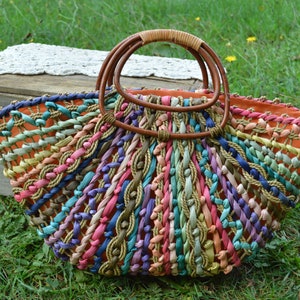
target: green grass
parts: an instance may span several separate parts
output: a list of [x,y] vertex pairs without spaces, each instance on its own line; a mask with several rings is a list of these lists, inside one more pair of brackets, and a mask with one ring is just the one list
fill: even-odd
[[[157,28],[172,28],[189,32],[202,38],[217,52],[227,69],[231,91],[246,95],[252,95],[257,97],[264,95],[271,99],[278,97],[284,101],[300,105],[300,41],[299,37],[300,27],[299,17],[300,13],[300,0],[270,0],[266,1],[254,0],[249,1],[245,0],[171,0],[133,0],[129,1],[119,0],[89,0],[83,1],[73,0],[57,1],[37,0],[33,1],[25,0],[0,0],[0,51],[10,45],[33,42],[102,50],[109,50],[116,44],[129,35],[142,30]],[[172,56],[187,57],[186,53],[169,44],[162,43],[152,46],[148,46],[140,52],[150,55]],[[226,56],[236,55],[237,60],[231,63],[226,61]],[[254,36],[258,39],[252,43],[247,43],[247,37]]]
[[[300,106],[300,44],[299,40],[300,24],[299,20],[300,4],[299,0],[250,1],[218,0],[171,0],[138,0],[126,1],[122,0],[50,1],[0,0],[0,50],[15,44],[35,42],[102,50],[109,50],[125,37],[138,31],[154,28],[173,28],[189,32],[202,38],[217,52],[227,69],[231,91],[246,95],[260,96],[265,95],[269,98],[280,97],[284,101]],[[139,278],[123,277],[114,279],[91,275],[75,269],[68,265],[56,260],[49,249],[45,247],[32,228],[28,228],[28,222],[19,206],[10,198],[0,197],[0,299],[175,299],[298,299],[300,287],[300,259],[299,206],[289,214],[274,240],[258,256],[256,260],[250,261],[226,276],[221,275],[216,278],[200,279],[178,278]],[[161,43],[144,47],[139,53],[162,56],[189,57],[186,52],[169,44]],[[249,36],[255,36],[257,40],[251,44],[246,41]],[[226,56],[236,56],[236,60],[230,63],[226,61]]]

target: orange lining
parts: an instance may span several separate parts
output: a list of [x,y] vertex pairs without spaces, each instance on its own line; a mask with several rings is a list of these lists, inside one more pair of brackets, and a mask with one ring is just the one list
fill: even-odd
[[[253,108],[254,111],[263,113],[268,112],[280,116],[286,114],[291,117],[300,118],[300,110],[295,109],[295,107],[290,107],[283,104],[278,104],[271,105],[270,103],[262,101],[257,98],[249,99],[243,96],[237,96],[231,95],[230,100],[230,105],[239,107],[237,108],[246,109]],[[200,98],[204,96],[210,98],[214,93],[195,92],[191,92],[182,90],[170,90],[166,89],[154,90],[135,90],[129,89],[125,91],[136,96],[137,94],[146,95],[169,96],[177,97],[181,96],[185,98],[190,98],[188,97],[196,98]],[[222,101],[224,101],[224,95],[220,95],[219,98]]]

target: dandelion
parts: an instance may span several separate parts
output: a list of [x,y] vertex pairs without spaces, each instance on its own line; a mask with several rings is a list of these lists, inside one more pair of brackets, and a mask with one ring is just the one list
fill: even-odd
[[196,21],[200,21],[200,17],[196,17],[195,19]]
[[254,36],[251,36],[247,38],[247,42],[249,43],[252,43],[256,41],[258,39]]
[[236,61],[237,60],[236,56],[232,55],[231,56],[227,56],[225,59],[226,61],[231,62]]

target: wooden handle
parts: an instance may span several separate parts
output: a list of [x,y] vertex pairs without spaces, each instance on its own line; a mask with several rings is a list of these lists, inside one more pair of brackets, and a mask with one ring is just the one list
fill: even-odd
[[[181,31],[164,29],[153,30],[145,31],[132,35],[117,45],[109,54],[102,66],[97,80],[96,89],[99,89],[99,106],[102,114],[106,113],[104,105],[106,84],[114,84],[118,92],[128,101],[136,104],[142,106],[157,110],[165,111],[178,112],[198,111],[206,109],[215,103],[219,98],[221,90],[221,85],[223,85],[225,100],[225,106],[224,115],[220,125],[221,129],[226,125],[229,114],[230,99],[229,94],[229,88],[225,71],[218,57],[210,47],[202,40],[190,34]],[[126,92],[122,87],[120,83],[121,72],[130,55],[147,43],[157,42],[158,41],[164,41],[174,43],[185,48],[192,53],[199,63],[202,72],[207,79],[207,68],[211,76],[214,94],[206,103],[193,106],[177,107],[165,106],[140,100]],[[125,129],[151,136],[159,137],[159,132],[139,128],[125,124],[115,119],[114,124]],[[187,134],[179,134],[169,133],[169,138],[197,138],[211,135],[211,131]]]
[[[108,63],[112,63],[112,58],[117,50],[125,43],[130,40],[137,36],[142,40],[144,45],[154,42],[161,41],[165,41],[172,42],[186,48],[195,58],[198,62],[202,74],[203,88],[208,88],[208,77],[207,70],[202,57],[199,55],[198,51],[203,41],[197,37],[185,32],[169,29],[158,29],[154,30],[149,30],[140,32],[136,34],[125,39],[117,45],[112,49],[103,63],[97,78],[96,86],[96,90],[99,90],[100,86],[100,82],[102,81],[103,77],[104,70],[106,69]],[[118,60],[115,60],[114,65],[111,65],[111,72],[107,80],[107,85],[111,86],[113,83],[114,70],[117,64]]]

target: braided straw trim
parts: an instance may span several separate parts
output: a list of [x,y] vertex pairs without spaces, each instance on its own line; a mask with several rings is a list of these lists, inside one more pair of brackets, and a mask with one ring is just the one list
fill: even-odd
[[[59,114],[52,112],[47,120],[54,121],[49,127],[44,128],[43,122],[48,114],[31,108],[19,115],[2,130],[5,140],[1,145],[4,158],[8,160],[6,167],[12,166],[8,172],[13,178],[16,197],[28,207],[27,213],[31,215],[31,222],[39,228],[39,235],[46,238],[46,243],[52,246],[56,255],[64,259],[69,259],[81,269],[90,268],[93,272],[108,275],[137,274],[206,276],[222,272],[227,273],[247,255],[254,253],[269,240],[289,206],[293,206],[299,197],[299,147],[295,147],[299,140],[299,123],[297,118],[257,112],[253,108],[246,111],[232,106],[231,112],[233,117],[223,131],[215,130],[214,138],[187,141],[170,140],[165,132],[192,133],[214,128],[222,111],[222,102],[199,113],[182,113],[156,112],[128,103],[115,95],[108,105],[115,109],[114,113],[100,116],[87,112],[90,106],[86,105],[82,117],[75,114],[80,111],[71,103],[64,108],[57,107]],[[125,123],[161,132],[158,140],[116,128],[111,124],[120,119]],[[191,100],[171,96],[156,97],[138,96],[142,99],[165,105],[180,106],[190,105]],[[21,148],[21,138],[26,138],[26,145]],[[64,118],[69,114],[71,119],[64,121],[58,118]],[[28,124],[38,127],[32,130]],[[48,135],[57,131],[53,137]],[[12,136],[8,134],[10,128]]]
[[[153,237],[150,241],[149,248],[152,252],[153,256],[153,262],[150,266],[149,272],[155,275],[170,275],[172,268],[170,260],[170,252],[168,248],[170,241],[169,242],[170,226],[169,217],[170,211],[169,207],[170,203],[170,195],[171,193],[170,188],[169,175],[170,169],[171,141],[166,142],[162,141],[154,148],[153,153],[158,163],[156,169],[157,176],[153,180],[151,189],[153,190],[156,197],[156,205],[151,216],[154,223],[153,233]],[[156,126],[158,126],[158,130],[162,132],[166,132],[171,129],[171,124],[170,120],[171,114],[167,112],[159,116],[156,122]],[[170,101],[170,97],[163,97],[161,100],[164,105],[169,105]],[[165,127],[169,122],[169,128]]]
[[[75,214],[83,215],[83,218],[87,218],[85,214],[81,214],[79,211],[82,205],[86,202],[86,197],[94,194],[92,189],[100,174],[103,169],[104,164],[111,155],[113,147],[108,149],[104,146],[101,159],[103,159],[101,163],[97,165],[96,172],[94,177],[87,188],[87,192],[77,201],[76,206],[72,210],[70,216],[67,216],[65,223],[60,226],[60,230],[53,235],[53,236],[48,238],[46,242],[50,245],[58,242],[58,239],[62,236],[65,231],[65,229],[69,227],[72,221],[73,221],[71,216]],[[97,136],[98,132],[104,132],[103,136],[104,138],[108,137],[114,132],[107,129],[107,125],[103,126],[95,126],[95,133]],[[96,201],[100,200],[99,196],[97,200],[92,196],[89,202],[90,212],[92,216],[95,210]],[[118,134],[115,138],[115,143],[120,142]],[[76,220],[74,226],[82,226]],[[126,139],[126,136],[123,136],[121,140]],[[74,236],[78,235],[74,231]],[[71,231],[69,235],[73,235]],[[105,149],[108,150],[105,153]],[[59,242],[59,246],[60,244],[63,242]],[[110,168],[107,169],[110,171]],[[101,155],[101,151],[99,154]],[[106,145],[109,146],[109,144]],[[101,181],[100,184],[101,187]]]
[[290,153],[294,155],[299,157],[300,155],[300,149],[285,143],[278,143],[277,141],[270,139],[260,137],[256,135],[253,135],[238,131],[233,128],[229,126],[228,125],[228,130],[231,134],[243,139],[244,140],[248,139],[256,142],[259,144],[264,145],[269,148],[274,149],[278,149],[284,152]]
[[[25,189],[24,193],[20,193],[20,196],[16,195],[15,197],[23,199],[26,193],[26,198],[31,197],[35,197],[35,192],[36,194],[40,188],[47,186],[53,177],[56,181],[56,176],[63,176],[62,174],[66,171],[71,171],[75,163],[75,167],[80,163],[81,157],[87,150],[83,148],[78,149],[74,152],[71,150],[73,149],[72,144],[76,144],[77,140],[86,135],[88,131],[89,131],[97,124],[93,122],[90,122],[89,125],[86,125],[81,132],[77,133],[70,144],[65,147],[60,148],[59,163],[57,167],[52,171],[55,173],[55,177],[49,174],[49,179],[36,181],[29,191],[29,186],[27,192]],[[54,153],[55,159],[58,159],[57,155],[58,154]],[[103,134],[100,132],[96,135],[100,136]],[[90,142],[90,144],[93,144],[93,138]],[[108,129],[106,127],[105,131]]]
[[[69,169],[69,166],[67,162],[69,159],[69,163],[72,163],[72,158],[71,160],[69,155],[64,156],[61,156],[60,161],[61,164],[54,169],[53,170],[53,171],[46,174],[46,178],[50,176],[49,175],[54,173],[54,176],[56,173],[56,177],[60,177],[63,178],[63,172]],[[60,218],[58,218],[56,222],[53,222],[48,226],[41,229],[40,234],[41,236],[46,237],[49,235],[49,232],[52,233],[55,231],[55,234],[58,235],[59,231],[56,231],[58,226],[62,221],[64,219],[68,216],[69,216],[68,212],[65,212],[65,214],[60,216]],[[108,130],[107,126],[103,126],[102,129],[106,131]],[[74,194],[80,199],[81,193],[76,193],[78,194]],[[84,151],[77,152],[77,153],[81,153],[82,157],[84,155]],[[101,129],[98,133],[102,134]],[[89,181],[94,177],[92,175],[92,178],[89,178]],[[84,184],[86,186],[89,182],[88,182]],[[80,160],[81,157],[78,157],[78,160]],[[76,170],[80,172],[80,169]],[[60,226],[60,232],[62,229]],[[78,203],[79,200],[75,202]],[[61,255],[63,252],[62,250]],[[89,162],[89,160],[86,161]],[[61,159],[64,158],[63,160]]]
[[[150,145],[150,141],[146,139],[142,135],[141,140],[142,148],[136,154],[133,159],[132,165],[136,167],[132,169],[132,173],[135,178],[140,176],[140,180],[146,177],[147,174],[150,167],[151,157],[149,149]],[[131,233],[128,237],[127,244],[127,251],[122,267],[121,265],[122,274],[124,275],[128,273],[130,269],[130,266],[132,262],[133,256],[136,250],[135,245],[135,241],[141,242],[137,239],[138,227],[138,223],[140,222],[139,215],[141,208],[141,202],[136,204],[134,214],[135,225]],[[144,187],[145,183],[143,180],[142,184]],[[143,197],[142,202],[145,201]],[[145,189],[143,189],[144,194]]]
[[[224,167],[224,166],[216,150],[214,150],[213,153],[216,158],[216,162],[220,169],[223,178],[227,178],[231,185],[231,189],[230,190],[227,188],[228,184],[224,184],[223,187],[224,191],[226,191],[228,198],[235,213],[242,222],[245,229],[244,235],[249,235],[253,241],[255,241],[263,247],[264,243],[260,235],[261,231],[255,227],[260,228],[260,225],[256,225],[254,222],[250,222],[249,217],[248,218],[250,211],[248,206],[251,200],[253,203],[255,200],[251,194],[251,193],[256,192],[257,194],[258,185],[252,182],[245,188],[243,184],[239,184],[236,179],[229,170],[230,168]],[[258,216],[257,220],[259,219],[261,208],[254,205],[251,205],[256,207],[255,212]],[[234,192],[242,196],[238,200],[235,195],[231,192]],[[251,246],[252,250],[255,250],[257,246],[254,244]]]
[[[63,123],[58,123],[48,128],[43,128],[43,130],[38,129],[29,131],[25,130],[23,134],[19,134],[13,138],[9,138],[9,141],[11,141],[11,146],[18,141],[24,140],[28,141],[36,136],[43,136],[49,134],[52,132],[61,131],[60,136],[62,137],[75,133],[75,128],[71,133],[69,129],[64,131],[63,128],[68,128],[71,126],[75,126],[74,120],[68,120]],[[25,178],[18,178],[20,185],[29,177],[28,168],[38,164],[42,160],[44,159],[46,155],[49,155],[49,152],[45,151],[41,151],[34,154],[34,158],[30,159],[25,158],[24,161],[21,161],[19,166],[13,167],[12,170],[18,174],[12,173],[12,176],[20,176],[16,175],[24,173]],[[37,142],[28,143],[25,148],[23,145],[24,152],[23,155],[24,157],[26,153],[30,154],[35,149],[46,147],[57,142],[57,139],[53,137],[45,138],[46,139],[41,139]],[[79,119],[79,122],[75,121],[77,125],[82,123],[86,123],[92,116],[88,116],[85,118]],[[57,146],[60,147],[61,146],[60,142],[56,145],[54,145],[48,150],[54,153],[57,152]],[[35,170],[30,170],[32,175],[38,174],[39,171]],[[18,155],[23,154],[17,152],[18,148],[14,151]],[[65,140],[65,143],[68,143],[68,140]],[[15,159],[16,163],[19,162]],[[95,116],[95,113],[91,114]],[[13,185],[16,186],[16,184]]]
[[[232,265],[229,265],[229,260],[236,265],[240,265],[240,261],[229,236],[226,229],[228,225],[224,222],[226,217],[229,216],[228,206],[227,202],[226,205],[227,209],[224,211],[224,206],[225,202],[220,202],[220,196],[216,191],[218,180],[218,178],[222,179],[220,171],[216,169],[214,170],[218,177],[214,175],[208,162],[209,159],[213,160],[212,152],[208,151],[210,149],[206,147],[202,151],[203,156],[200,161],[200,165],[201,173],[207,176],[206,182],[202,184],[203,188],[203,194],[205,198],[207,204],[211,212],[213,222],[217,229],[215,233],[218,232],[221,237],[221,240],[223,245],[221,248],[219,244],[216,245],[216,255],[220,262],[220,270],[226,273],[232,269]],[[226,181],[221,180],[222,186],[222,190],[226,191]],[[218,237],[215,236],[216,240],[214,240],[214,244],[218,243]],[[222,213],[219,218],[219,212]],[[226,251],[220,250],[222,249],[226,249]],[[217,203],[217,206],[213,205]],[[226,211],[227,215],[224,215]],[[213,226],[212,230],[215,230]],[[203,176],[201,174],[201,179]],[[204,177],[202,180],[204,181]]]
[[[216,210],[211,209],[208,204],[209,192],[205,189],[209,188],[205,184],[199,165],[197,162],[201,161],[201,157],[199,152],[195,155],[193,155],[193,161],[196,167],[197,171],[197,175],[199,180],[196,181],[196,188],[198,193],[203,214],[204,214],[207,227],[207,237],[208,239],[205,244],[206,252],[209,263],[207,270],[211,274],[218,274],[220,270],[224,270],[228,265],[227,254],[223,255],[220,263],[214,261],[216,256],[217,258],[222,249],[221,244],[221,239],[213,220],[218,218]],[[212,240],[208,237],[212,234]],[[202,195],[206,192],[206,197]],[[214,216],[211,215],[214,214]]]
[[118,220],[116,226],[116,235],[111,241],[108,245],[107,252],[107,261],[100,267],[99,272],[110,275],[111,274],[120,274],[121,271],[118,265],[118,262],[122,262],[125,257],[127,249],[128,250],[126,241],[123,237],[129,237],[134,229],[134,224],[136,221],[134,214],[134,210],[138,207],[142,200],[142,184],[143,172],[145,171],[144,166],[141,169],[141,164],[143,164],[143,160],[148,149],[147,143],[143,145],[140,151],[136,152],[136,156],[138,156],[136,163],[131,165],[132,171],[135,175],[131,181],[126,189],[125,193],[124,198],[125,207]]
[[[106,216],[109,216],[110,212],[114,207],[117,200],[117,195],[113,196],[115,191],[119,191],[118,183],[122,184],[127,177],[122,177],[124,170],[128,177],[130,173],[125,171],[130,160],[132,154],[134,150],[137,147],[139,140],[137,136],[135,139],[129,142],[129,141],[124,145],[124,149],[127,149],[125,154],[124,159],[121,164],[117,164],[113,169],[115,169],[118,165],[118,169],[115,170],[116,173],[111,173],[112,179],[111,184],[102,199],[97,208],[97,212],[93,216],[88,227],[84,237],[82,238],[81,245],[76,248],[76,250],[70,259],[72,264],[77,264],[79,259],[80,259],[78,267],[81,268],[86,268],[89,258],[96,252],[97,248],[100,243],[100,237],[104,233],[106,224],[105,220]],[[109,158],[112,153],[114,149],[114,145],[120,141],[120,137],[122,136],[123,130],[119,130],[119,131],[110,148],[105,157]],[[106,159],[103,159],[96,173],[100,175],[103,171],[102,171],[106,164]],[[90,247],[89,250],[86,249],[92,240],[95,241]],[[103,224],[99,223],[101,219],[103,213]],[[110,206],[107,206],[109,202]]]
[[[200,212],[199,204],[196,200],[198,197],[197,193],[193,192],[195,184],[197,180],[196,174],[196,170],[191,160],[190,153],[194,152],[193,142],[181,141],[178,146],[182,157],[182,161],[179,168],[179,179],[183,188],[180,200],[182,211],[182,215],[185,219],[184,229],[186,233],[186,239],[184,244],[185,254],[185,260],[187,264],[187,271],[192,276],[196,276],[203,275],[203,268],[207,268],[208,260],[205,252],[201,248],[205,241],[207,229],[204,220],[204,216]],[[186,120],[184,120],[183,115],[179,113],[178,117],[179,129],[180,133],[186,132]]]

